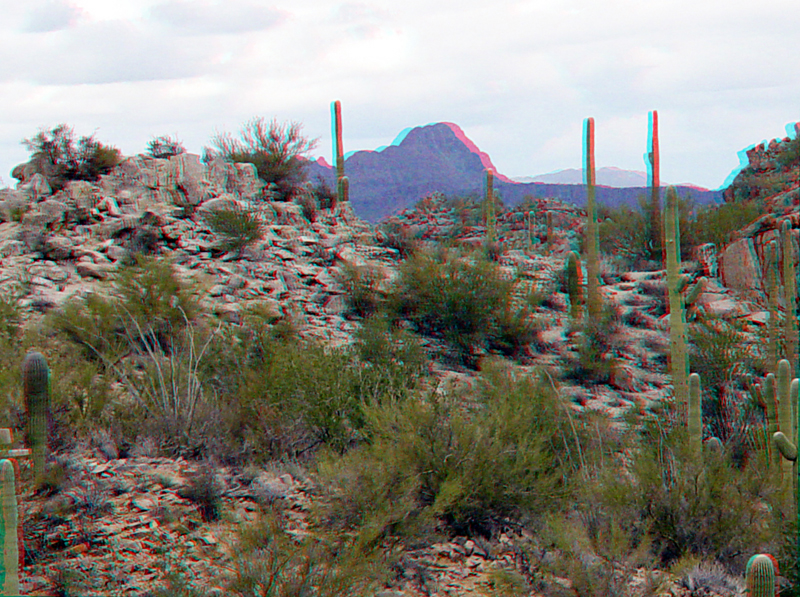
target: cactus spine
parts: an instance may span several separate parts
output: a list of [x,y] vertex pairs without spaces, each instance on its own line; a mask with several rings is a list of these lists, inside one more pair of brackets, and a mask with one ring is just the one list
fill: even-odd
[[9,459],[2,459],[0,463],[0,482],[2,486],[2,508],[0,508],[0,531],[2,535],[2,556],[0,574],[0,585],[2,589],[2,595],[19,595],[19,559],[20,555],[18,527],[18,508],[15,472],[13,464]]
[[348,188],[343,189],[342,180],[345,176],[344,167],[344,157],[342,135],[341,101],[337,100],[332,103],[331,110],[332,110],[333,132],[333,145],[334,161],[336,169],[336,174],[338,197],[338,201],[345,202],[349,200]]
[[649,113],[648,158],[649,183],[651,196],[649,213],[650,219],[650,259],[657,260],[661,258],[663,246],[662,237],[662,220],[660,204],[660,162],[658,128],[658,115],[656,110]]
[[587,224],[586,228],[587,276],[587,309],[589,318],[594,321],[598,320],[601,315],[601,300],[599,282],[599,235],[595,195],[594,119],[590,117],[586,119],[585,124],[584,150],[585,164],[584,168],[587,193]]
[[781,225],[782,263],[784,299],[785,308],[784,329],[786,348],[786,357],[792,364],[798,361],[798,328],[796,314],[797,291],[792,238],[790,220],[784,220]]
[[746,568],[746,577],[747,595],[750,597],[775,597],[775,569],[772,558],[768,555],[764,554],[758,554],[751,557],[748,562]]
[[45,358],[40,352],[29,352],[22,363],[23,383],[23,390],[28,419],[28,440],[30,444],[32,454],[34,478],[39,480],[44,470],[47,448],[47,424],[50,407],[50,372]]
[[683,296],[681,292],[682,280],[680,274],[680,235],[677,202],[677,193],[673,187],[668,187],[666,193],[666,207],[664,215],[666,275],[667,279],[669,305],[671,369],[674,395],[681,405],[688,405],[688,366],[685,315]]
[[580,273],[581,263],[579,255],[574,251],[570,251],[568,258],[566,272],[566,277],[567,289],[570,301],[570,315],[573,321],[578,321],[581,317],[581,312],[584,299]]
[[495,204],[493,186],[493,178],[494,178],[492,170],[487,169],[486,174],[486,198],[485,217],[486,233],[488,242],[494,242],[496,238],[496,225]]
[[691,457],[696,461],[702,460],[702,403],[701,382],[699,374],[693,372],[689,377],[688,427],[689,442]]

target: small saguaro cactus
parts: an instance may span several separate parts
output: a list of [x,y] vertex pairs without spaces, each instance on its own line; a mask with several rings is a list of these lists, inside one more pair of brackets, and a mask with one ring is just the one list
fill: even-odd
[[585,162],[584,168],[587,193],[586,257],[587,261],[586,269],[587,273],[587,309],[589,318],[594,321],[598,320],[601,316],[602,302],[599,283],[599,232],[595,197],[596,193],[594,138],[594,119],[590,117],[585,120],[584,154]]
[[674,395],[680,404],[686,405],[688,401],[688,368],[685,311],[682,287],[685,283],[680,274],[680,234],[677,203],[677,194],[674,187],[668,187],[666,193],[666,208],[664,212],[664,237],[667,285],[668,289],[670,334],[670,371],[672,378]]
[[2,504],[0,508],[0,526],[2,553],[0,557],[0,587],[2,587],[2,595],[12,596],[19,595],[19,565],[20,551],[19,547],[18,510],[17,494],[15,473],[13,463],[7,459],[2,459],[0,463],[0,492],[2,496]]
[[776,572],[772,557],[766,554],[758,554],[751,557],[748,562],[746,568],[746,579],[747,593],[748,597],[775,597],[775,580]]
[[349,201],[349,180],[347,176],[342,176],[338,181],[337,188],[337,192],[339,201],[344,203]]
[[580,257],[574,250],[569,253],[566,269],[566,282],[567,290],[570,301],[570,316],[573,321],[578,321],[581,317],[582,306],[584,301],[583,287],[581,277],[581,262]]
[[692,458],[696,461],[702,460],[702,403],[701,382],[699,374],[693,372],[689,377],[688,425],[689,445]]
[[485,220],[487,240],[489,242],[494,242],[496,239],[496,225],[495,200],[493,186],[493,179],[494,177],[492,169],[486,169],[486,187],[485,210]]
[[27,427],[28,439],[32,454],[34,478],[38,480],[44,471],[46,457],[48,437],[48,421],[50,406],[50,372],[45,358],[41,353],[33,351],[27,354],[22,363],[23,385],[23,391],[28,420]]

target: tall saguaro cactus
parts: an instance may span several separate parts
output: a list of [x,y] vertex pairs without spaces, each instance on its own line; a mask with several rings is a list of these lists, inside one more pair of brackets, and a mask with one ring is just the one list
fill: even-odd
[[[791,375],[790,367],[788,361],[783,360],[779,363],[778,376],[778,393],[785,393],[785,397],[778,402],[778,417],[781,430],[773,434],[773,443],[783,457],[791,463],[792,482],[790,486],[793,490],[794,504],[794,513],[797,518],[796,561],[800,566],[800,499],[798,477],[798,463],[797,432],[800,421],[800,408],[798,408],[798,392],[799,384],[789,380],[786,388],[787,381]],[[784,421],[788,414],[790,420],[785,423]],[[785,405],[780,403],[785,401]]]
[[798,358],[798,329],[796,313],[797,293],[796,276],[794,260],[791,223],[787,218],[781,225],[782,264],[784,299],[785,310],[784,329],[786,348],[786,358],[792,363],[796,363]]
[[662,237],[662,220],[660,204],[660,161],[658,127],[658,114],[654,109],[649,115],[649,123],[647,164],[649,173],[650,199],[649,213],[650,221],[650,251],[651,259],[656,260],[661,258],[663,246]]
[[28,419],[28,440],[30,444],[32,455],[34,479],[39,480],[44,470],[47,448],[47,424],[50,406],[50,372],[45,358],[40,352],[29,352],[22,362],[23,390]]
[[2,590],[2,595],[19,595],[19,562],[20,556],[18,526],[18,508],[16,482],[14,467],[11,461],[3,458],[0,462],[0,493],[2,502],[0,506],[0,544],[2,552],[0,559],[0,586]]
[[344,166],[344,157],[342,135],[341,101],[337,100],[331,104],[333,131],[333,146],[334,162],[336,169],[337,188],[339,191],[338,201],[343,202],[348,201],[347,193],[343,196],[341,190],[342,186],[340,181],[345,177]]
[[487,239],[488,242],[494,242],[496,239],[496,222],[495,205],[493,185],[493,179],[494,177],[492,169],[486,169],[486,203],[485,220]]
[[599,282],[599,235],[595,197],[596,191],[594,141],[594,119],[590,117],[585,120],[584,153],[584,169],[587,194],[587,224],[586,228],[587,280],[587,310],[589,319],[595,321],[600,317],[602,309]]
[[684,302],[682,291],[683,282],[680,273],[680,237],[677,193],[673,187],[668,187],[666,193],[666,207],[664,215],[666,273],[668,290],[670,333],[670,367],[675,397],[680,404],[687,405],[688,401],[688,367],[686,329]]

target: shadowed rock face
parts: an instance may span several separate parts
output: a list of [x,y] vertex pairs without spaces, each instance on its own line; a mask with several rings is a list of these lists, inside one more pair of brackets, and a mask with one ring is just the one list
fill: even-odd
[[[437,123],[411,129],[391,146],[375,151],[359,151],[352,153],[345,161],[345,171],[350,183],[350,199],[356,214],[367,221],[376,222],[411,206],[424,197],[434,192],[460,196],[482,196],[485,192],[485,170],[495,170],[495,189],[506,205],[516,205],[529,195],[538,198],[550,197],[578,205],[585,204],[585,190],[582,184],[517,183],[498,173],[487,154],[483,152],[454,123]],[[597,197],[600,204],[616,205],[620,204],[637,205],[638,196],[645,193],[644,187],[632,188],[613,188],[600,186],[597,190]],[[321,177],[334,189],[335,170],[322,161],[309,163],[308,173],[311,180]],[[690,193],[697,203],[720,202],[722,193],[681,186],[680,196]]]

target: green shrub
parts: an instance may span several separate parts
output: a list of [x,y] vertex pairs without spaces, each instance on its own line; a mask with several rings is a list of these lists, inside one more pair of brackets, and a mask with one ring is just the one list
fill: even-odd
[[697,209],[693,217],[685,223],[681,222],[681,251],[684,258],[690,257],[692,248],[704,243],[714,243],[719,250],[733,240],[734,233],[754,222],[755,220],[769,212],[769,208],[764,201],[758,200],[739,201],[717,205],[707,205]]
[[618,347],[621,316],[616,307],[610,303],[605,303],[599,319],[593,320],[586,318],[581,325],[581,333],[578,340],[576,357],[567,366],[564,377],[586,384],[607,383],[611,380],[616,364],[615,354]]
[[76,142],[73,129],[65,124],[61,124],[49,131],[43,129],[34,137],[24,140],[23,144],[31,153],[31,159],[37,171],[47,179],[54,193],[64,187],[67,182],[74,180],[97,181],[99,177],[109,172],[122,161],[122,157],[119,150],[96,141],[93,136],[82,137]]
[[346,291],[345,299],[348,305],[349,314],[364,318],[368,317],[377,311],[383,302],[383,294],[380,289],[380,284],[382,280],[379,270],[373,266],[366,265],[360,266],[345,261],[336,277]]
[[342,537],[328,537],[317,532],[299,539],[290,535],[285,529],[287,521],[278,515],[270,514],[264,516],[259,522],[248,525],[241,530],[234,563],[235,577],[226,587],[232,594],[244,596],[257,595],[267,597],[300,596],[333,597],[354,597],[376,594],[389,575],[388,568],[382,560],[374,554],[364,552],[350,539]]
[[151,157],[159,159],[168,159],[172,157],[186,153],[186,150],[181,141],[165,135],[153,138],[148,144],[146,152]]
[[477,403],[472,413],[463,407],[464,396],[430,396],[424,401],[414,399],[365,407],[370,442],[347,453],[340,459],[327,459],[322,465],[323,478],[330,482],[331,504],[326,516],[329,524],[359,532],[362,541],[370,545],[388,535],[405,536],[432,532],[441,524],[453,532],[464,534],[490,534],[507,520],[526,520],[563,506],[570,493],[564,475],[575,452],[566,414],[556,396],[542,384],[528,376],[516,378],[509,370],[486,364]]
[[487,349],[494,349],[508,353],[517,351],[536,331],[527,306],[513,302],[514,281],[505,279],[497,265],[481,258],[452,254],[445,250],[442,256],[418,252],[401,265],[396,285],[389,298],[389,308],[393,317],[407,319],[418,333],[444,339],[454,349],[458,360],[469,366],[474,366]]
[[260,239],[264,232],[264,227],[258,216],[251,211],[237,205],[233,205],[229,207],[219,207],[204,211],[204,219],[209,227],[220,239],[217,245],[217,249],[224,252],[233,251],[240,253],[244,248]]
[[602,252],[615,256],[632,269],[640,269],[649,262],[651,247],[650,222],[644,212],[644,196],[639,198],[640,206],[638,210],[625,206],[614,208],[604,208],[601,214],[599,227],[600,247]]
[[275,119],[269,122],[259,116],[248,122],[242,127],[239,141],[227,133],[215,136],[212,141],[221,158],[238,163],[251,163],[255,165],[259,178],[268,185],[276,185],[279,196],[284,200],[290,200],[305,181],[305,157],[317,142],[306,139],[301,133],[302,127],[299,123],[280,123]]

